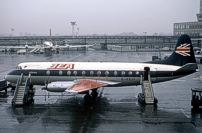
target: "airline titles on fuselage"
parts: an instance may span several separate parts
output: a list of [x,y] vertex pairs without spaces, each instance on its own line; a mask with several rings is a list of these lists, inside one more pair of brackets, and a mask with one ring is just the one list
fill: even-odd
[[74,65],[76,64],[53,64],[48,68],[46,69],[74,69]]

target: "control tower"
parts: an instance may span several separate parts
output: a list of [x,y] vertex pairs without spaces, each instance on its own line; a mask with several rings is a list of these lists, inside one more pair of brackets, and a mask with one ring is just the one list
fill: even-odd
[[202,21],[202,0],[200,0],[200,13],[199,14],[195,14],[197,15],[197,19],[198,21]]
[[200,37],[201,39],[202,33],[202,0],[200,0],[200,10],[199,14],[196,14],[197,18],[198,21],[191,22],[175,23],[173,25],[173,35],[175,36],[179,36],[183,34],[187,34],[191,36],[192,37]]

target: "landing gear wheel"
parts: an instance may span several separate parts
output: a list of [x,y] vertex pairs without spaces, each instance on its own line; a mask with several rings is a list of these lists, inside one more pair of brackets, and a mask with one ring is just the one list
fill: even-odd
[[93,91],[92,94],[92,100],[95,101],[98,95],[97,91]]
[[29,87],[31,88],[29,89],[33,89],[33,85],[31,83]]
[[88,94],[87,93],[84,97],[85,104],[86,103],[90,103],[91,99],[91,96]]
[[6,87],[4,95],[7,95],[7,89]]
[[194,105],[193,108],[195,109],[199,109],[199,106],[198,105]]
[[34,104],[34,99],[31,99],[31,104]]
[[16,87],[14,86],[10,87],[13,89],[10,90],[15,90]]
[[12,107],[15,107],[15,103],[16,102],[12,101]]
[[154,104],[157,104],[158,103],[158,99],[155,97],[154,98]]

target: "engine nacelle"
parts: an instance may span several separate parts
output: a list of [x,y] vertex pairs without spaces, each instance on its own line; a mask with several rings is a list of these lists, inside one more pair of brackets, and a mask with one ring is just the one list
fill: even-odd
[[198,50],[197,49],[196,54],[200,54],[202,52]]
[[67,82],[52,82],[47,85],[45,89],[50,92],[63,92],[67,89],[68,89],[75,84],[73,83],[75,82],[69,82],[65,81]]

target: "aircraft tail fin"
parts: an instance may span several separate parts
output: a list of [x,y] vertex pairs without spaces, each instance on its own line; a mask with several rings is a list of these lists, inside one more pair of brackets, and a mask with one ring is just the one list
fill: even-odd
[[147,63],[158,64],[172,65],[179,66],[184,66],[185,64],[192,63],[196,64],[196,61],[194,53],[193,48],[190,37],[188,36],[190,35],[183,34],[185,35],[181,35],[178,40],[177,44],[174,51],[173,52],[168,58],[164,60],[156,61],[147,62]]

